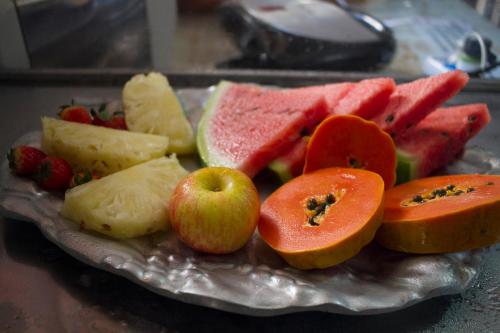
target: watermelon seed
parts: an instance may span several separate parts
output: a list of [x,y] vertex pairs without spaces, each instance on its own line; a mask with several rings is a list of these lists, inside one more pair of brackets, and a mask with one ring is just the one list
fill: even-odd
[[477,120],[477,116],[475,115],[472,115],[468,116],[468,121],[469,123],[473,123]]
[[394,116],[395,115],[391,114],[387,116],[385,120],[388,124],[389,123],[393,121],[394,120]]
[[449,136],[450,135],[446,132],[441,132],[441,135],[444,137],[448,138]]

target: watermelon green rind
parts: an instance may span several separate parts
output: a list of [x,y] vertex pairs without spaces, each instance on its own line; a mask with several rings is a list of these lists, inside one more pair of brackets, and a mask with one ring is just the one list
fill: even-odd
[[268,168],[276,174],[279,178],[282,183],[285,183],[292,179],[293,177],[290,170],[289,165],[278,160],[275,160],[269,164]]
[[[397,177],[396,184],[400,184],[417,178],[418,176],[419,163],[418,159],[400,149],[396,149],[397,161],[397,166],[396,171]],[[277,159],[269,164],[268,168],[276,174],[279,178],[282,183],[286,183],[295,177],[291,173],[289,165]]]
[[200,157],[208,166],[222,166],[238,169],[250,177],[254,176],[280,155],[293,146],[294,141],[299,138],[302,130],[313,126],[328,116],[328,110],[326,102],[322,96],[317,96],[300,92],[294,93],[287,91],[268,89],[256,85],[222,82],[209,98],[197,134],[197,140]]
[[419,161],[416,157],[412,155],[407,153],[400,149],[396,149],[397,164],[396,171],[396,184],[400,184],[417,178],[418,176]]
[[209,119],[213,117],[216,111],[220,98],[233,83],[228,81],[220,81],[216,88],[211,94],[205,106],[204,111],[198,125],[197,136],[197,149],[202,162],[206,166],[213,166],[222,165],[235,168],[235,163],[220,156],[214,151],[209,151],[210,144],[208,135],[209,131],[208,126]]

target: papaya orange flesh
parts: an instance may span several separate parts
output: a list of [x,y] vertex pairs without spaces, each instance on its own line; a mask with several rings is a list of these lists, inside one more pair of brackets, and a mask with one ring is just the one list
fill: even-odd
[[366,170],[342,168],[326,168],[308,174],[304,174],[283,185],[268,197],[262,205],[258,227],[260,235],[267,244],[281,255],[291,266],[301,269],[323,268],[335,265],[348,259],[358,253],[362,247],[371,241],[382,220],[383,210],[384,182],[378,174]]
[[331,167],[347,167],[364,169],[377,173],[383,178],[386,188],[392,187],[396,179],[396,165],[397,165],[395,144],[390,136],[379,128],[374,122],[368,121],[356,116],[344,115],[334,115],[324,120],[315,130],[308,144],[304,169],[305,174],[319,169]]
[[442,176],[420,179],[400,185],[386,191],[386,195],[384,211],[384,221],[377,233],[376,239],[383,246],[393,250],[410,253],[436,253],[457,252],[487,246],[500,242],[500,176],[494,175],[471,175],[454,175]]

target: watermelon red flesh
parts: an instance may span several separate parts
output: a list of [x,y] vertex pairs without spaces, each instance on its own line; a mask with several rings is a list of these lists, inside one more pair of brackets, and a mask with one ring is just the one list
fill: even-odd
[[281,156],[276,159],[269,164],[269,169],[270,169],[279,176],[280,180],[284,183],[301,174],[305,163],[305,159],[309,137],[300,137],[294,144],[291,148],[290,148]]
[[200,122],[197,139],[198,147],[202,160],[209,166],[224,166],[239,169],[251,177],[255,176],[258,172],[292,146],[294,142],[298,139],[303,128],[310,127],[324,119],[328,114],[327,106],[324,98],[305,93],[275,90],[269,90],[252,85],[221,82],[211,97]]
[[319,97],[324,97],[328,107],[329,112],[333,113],[338,104],[356,85],[355,83],[348,82],[346,83],[328,84],[326,85],[305,87],[292,89],[287,90],[292,93],[297,92],[313,95]]
[[354,86],[340,101],[333,109],[331,113],[339,115],[355,115],[366,119],[370,119],[376,116],[384,110],[388,103],[390,97],[396,87],[393,79],[387,78],[380,78],[376,79],[370,79],[361,81]]
[[395,91],[391,96],[385,110],[380,114],[372,118],[378,125],[395,139],[408,129],[416,124],[423,119],[430,113],[456,94],[464,87],[468,80],[468,75],[460,71],[451,71],[445,73],[430,77],[417,80],[409,83],[398,85]]
[[412,128],[405,132],[396,142],[398,150],[398,183],[427,176],[433,172],[442,168],[455,159],[462,151],[467,141],[477,134],[491,120],[486,104],[472,104],[460,106],[437,109]]

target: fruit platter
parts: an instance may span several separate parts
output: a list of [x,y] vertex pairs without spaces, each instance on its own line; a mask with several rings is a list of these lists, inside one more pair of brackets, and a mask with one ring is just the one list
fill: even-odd
[[500,169],[497,158],[485,147],[465,145],[491,122],[486,104],[442,106],[468,83],[466,74],[456,71],[397,85],[390,77],[289,89],[223,81],[208,89],[173,90],[162,74],[136,75],[127,82],[118,100],[90,103],[77,97],[41,120],[41,131],[27,133],[16,141],[1,167],[0,210],[3,216],[34,222],[45,236],[73,256],[86,263],[124,277],[156,293],[185,302],[243,314],[264,316],[303,311],[321,311],[352,314],[372,314],[394,311],[437,296],[464,292],[477,278],[483,258],[500,239]]

